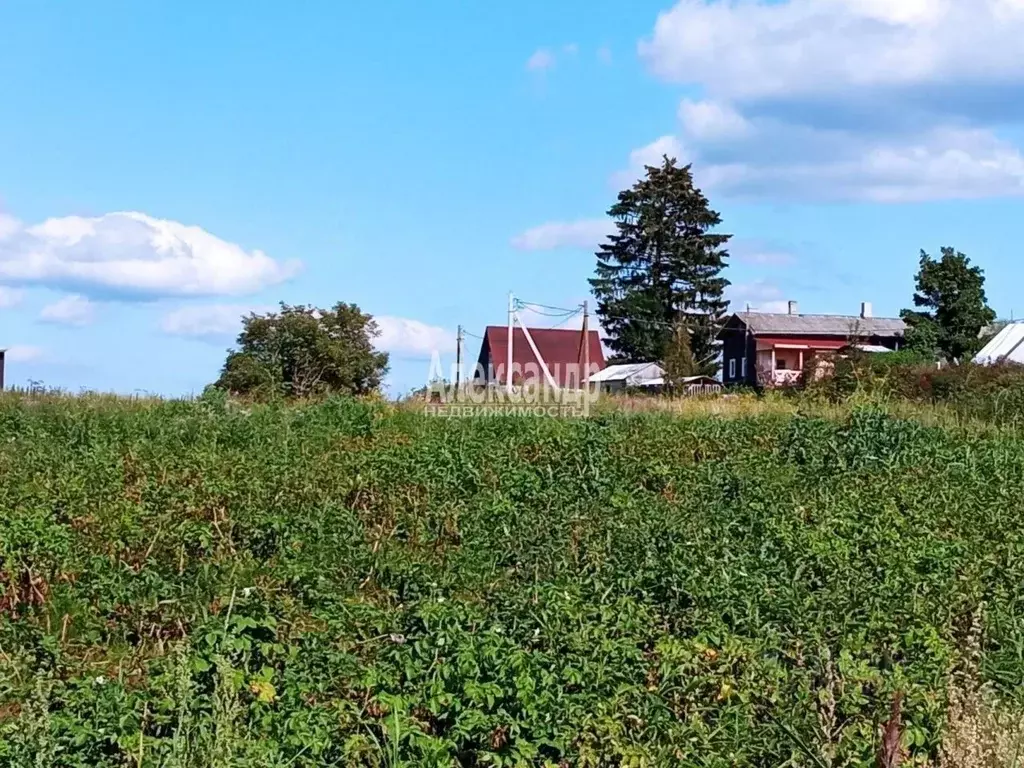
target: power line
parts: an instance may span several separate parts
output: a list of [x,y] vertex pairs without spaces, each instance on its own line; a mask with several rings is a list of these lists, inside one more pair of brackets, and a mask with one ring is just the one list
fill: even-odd
[[582,314],[583,311],[581,307],[580,309],[566,317],[566,318],[556,325],[551,327],[550,329],[557,329],[562,327],[570,322],[577,317]]
[[[571,309],[524,301],[515,299],[516,309],[535,308],[545,309],[559,314],[553,315],[543,315],[546,316],[561,316],[582,311],[582,306]],[[537,314],[545,314],[538,311]]]

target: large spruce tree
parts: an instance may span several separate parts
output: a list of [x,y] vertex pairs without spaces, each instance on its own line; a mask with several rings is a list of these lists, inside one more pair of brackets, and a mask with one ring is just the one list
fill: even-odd
[[690,346],[694,359],[706,370],[716,369],[714,341],[727,308],[723,293],[729,282],[720,276],[729,254],[724,247],[731,236],[713,232],[722,219],[694,183],[690,166],[678,166],[675,159],[665,156],[660,166],[647,166],[645,176],[620,194],[608,214],[615,219],[616,230],[598,250],[596,276],[590,282],[597,301],[597,313],[609,337],[608,342],[616,360],[636,362],[662,360],[677,325],[684,322],[690,333]]

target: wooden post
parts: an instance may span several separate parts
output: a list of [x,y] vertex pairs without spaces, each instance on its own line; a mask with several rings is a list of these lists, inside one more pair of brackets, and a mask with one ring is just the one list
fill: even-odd
[[559,388],[557,383],[547,366],[547,364],[535,343],[527,327],[523,324],[521,319],[519,319],[520,324],[524,332],[524,335],[534,355],[538,362],[551,390],[556,390]]
[[459,398],[459,392],[461,384],[462,362],[463,340],[463,330],[461,325],[458,325],[457,332],[456,368],[455,375],[455,387],[454,398],[457,402]]
[[511,291],[508,298],[508,334],[507,345],[506,368],[506,392],[511,395],[513,386],[512,377],[513,353],[514,315],[515,310],[514,297]]
[[583,341],[584,372],[583,379],[583,387],[585,396],[589,396],[589,372],[590,361],[589,338],[589,302],[584,300],[583,309],[583,321],[582,325]]
[[0,349],[0,391],[3,391],[4,387],[4,376],[5,358],[5,354],[6,350]]

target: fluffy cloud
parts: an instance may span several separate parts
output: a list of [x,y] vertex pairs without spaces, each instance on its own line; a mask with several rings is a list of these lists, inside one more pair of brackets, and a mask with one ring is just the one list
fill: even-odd
[[[167,334],[198,339],[214,343],[230,343],[236,338],[242,327],[242,318],[253,312],[258,314],[275,311],[276,307],[242,304],[215,304],[209,305],[183,306],[168,313],[162,318],[161,328]],[[381,334],[373,343],[378,348],[401,356],[429,358],[432,352],[436,349],[441,355],[455,350],[455,333],[440,327],[429,325],[416,320],[390,316],[374,316]]]
[[764,267],[785,267],[793,265],[798,261],[796,255],[785,248],[758,240],[745,238],[734,238],[727,246],[733,260],[750,265]]
[[1024,29],[1024,0],[718,0],[682,0],[658,17],[651,35],[638,45],[642,57],[657,77],[696,88],[703,96],[683,101],[679,108],[679,159],[694,163],[699,185],[720,194],[753,197],[894,202],[1024,195],[1024,156],[998,131],[1023,119],[1024,59],[1015,53]]
[[554,53],[547,49],[538,49],[528,59],[526,65],[527,70],[535,72],[543,72],[553,67],[556,61]]
[[15,307],[20,304],[24,296],[24,292],[20,290],[0,286],[0,309]]
[[236,338],[242,327],[242,318],[253,312],[260,313],[274,311],[274,307],[259,305],[231,304],[184,306],[170,312],[162,318],[161,327],[166,334],[195,338],[215,343],[228,343]]
[[82,327],[92,323],[95,318],[95,305],[86,298],[80,295],[69,295],[43,308],[40,314],[40,319],[45,322],[56,324]]
[[[715,98],[750,104],[840,98],[847,102],[886,98],[894,101],[911,92],[916,103],[969,115],[978,102],[976,88],[989,86],[1018,95],[1024,82],[1024,59],[1016,53],[1024,31],[1024,4],[1016,0],[793,0],[778,2],[757,0],[682,0],[658,18],[651,36],[639,44],[640,53],[655,74],[673,82],[700,83]],[[1000,108],[1018,109],[1009,103]]]
[[19,221],[15,218],[0,212],[0,239],[8,236],[16,232],[21,226]]
[[73,289],[85,294],[116,294],[152,297],[180,295],[230,295],[250,293],[291,278],[299,268],[298,262],[279,263],[259,250],[248,252],[239,246],[220,239],[198,227],[153,218],[141,213],[123,212],[88,218],[73,216],[50,219],[38,225],[26,227],[10,221],[0,227],[0,280]]
[[646,166],[661,166],[664,156],[677,159],[681,162],[688,162],[683,146],[679,139],[673,135],[665,135],[640,148],[634,150],[630,153],[628,167],[612,175],[611,184],[616,188],[624,188],[633,184],[636,180],[644,175]]
[[574,57],[579,53],[579,47],[577,43],[567,43],[561,46],[559,53],[549,48],[542,48],[535,51],[528,59],[526,63],[526,69],[532,72],[543,73],[555,67],[559,58]]
[[28,345],[15,345],[8,348],[5,353],[5,358],[7,362],[33,362],[45,359],[45,351],[40,347]]
[[[794,130],[790,136],[772,140],[774,129],[763,126],[756,141],[734,146],[732,153],[696,150],[695,174],[700,185],[710,191],[739,197],[832,200],[862,200],[885,203],[1024,195],[1024,157],[1018,149],[983,129],[934,128],[913,136],[878,137],[857,135],[846,131]],[[757,150],[759,144],[772,146],[770,154]]]
[[762,279],[742,284],[732,284],[727,290],[725,298],[731,302],[731,311],[744,311],[749,304],[751,311],[770,312],[786,312],[788,308],[788,302],[783,296],[782,290],[776,285]]
[[520,250],[535,251],[562,249],[594,249],[613,231],[614,227],[610,219],[587,219],[562,222],[549,222],[527,230],[513,238],[511,242],[514,247]]
[[456,336],[455,332],[436,326],[432,326],[416,320],[391,316],[374,316],[381,334],[374,343],[377,348],[396,355],[429,359],[433,352],[445,354],[455,351],[456,345]]
[[679,118],[685,133],[689,136],[699,140],[714,141],[738,139],[750,135],[752,128],[749,122],[730,105],[711,101],[700,101],[684,100],[679,107]]

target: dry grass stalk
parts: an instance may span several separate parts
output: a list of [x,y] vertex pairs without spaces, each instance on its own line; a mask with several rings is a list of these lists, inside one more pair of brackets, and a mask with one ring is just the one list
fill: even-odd
[[990,685],[981,681],[980,668],[982,641],[982,607],[973,616],[965,641],[961,660],[950,676],[948,692],[947,726],[940,752],[939,768],[1018,768],[1024,764],[1024,714],[1010,711],[996,696]]

